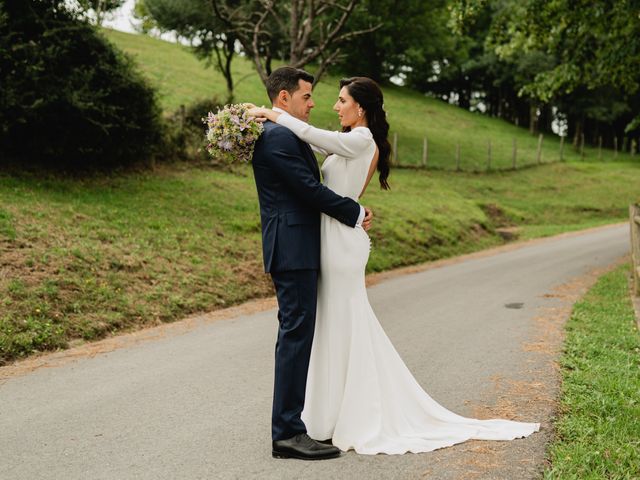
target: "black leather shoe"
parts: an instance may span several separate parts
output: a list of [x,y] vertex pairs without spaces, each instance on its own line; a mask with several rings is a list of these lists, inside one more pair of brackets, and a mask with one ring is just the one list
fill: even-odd
[[325,445],[312,439],[305,433],[294,436],[290,439],[273,441],[273,447],[272,454],[274,458],[292,458],[306,460],[322,460],[340,457],[340,450],[336,447],[329,445]]
[[333,445],[332,440],[332,438],[328,438],[330,439],[320,440],[317,441],[320,443],[326,445]]

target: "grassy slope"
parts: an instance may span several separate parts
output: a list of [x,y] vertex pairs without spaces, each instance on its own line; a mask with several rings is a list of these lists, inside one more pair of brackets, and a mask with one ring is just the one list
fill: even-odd
[[[189,313],[213,309],[272,292],[268,277],[262,274],[258,209],[253,179],[248,168],[234,174],[214,170],[172,167],[158,172],[92,180],[49,179],[0,175],[0,363],[39,350],[64,347],[71,338],[93,339],[122,330],[180,318]],[[391,193],[371,187],[362,201],[376,211],[376,226],[371,232],[373,248],[368,270],[376,271],[472,251],[503,242],[493,229],[508,224],[524,225],[524,236],[536,236],[624,219],[626,205],[637,196],[640,168],[630,164],[609,165],[555,164],[537,169],[488,175],[402,170],[393,171]]]
[[567,327],[568,332],[564,354],[561,361],[563,370],[563,391],[561,401],[562,414],[557,424],[558,437],[550,448],[551,467],[545,472],[545,479],[625,479],[638,478],[640,471],[640,337],[634,321],[635,317],[629,299],[628,276],[629,266],[627,265],[600,279],[583,300],[577,303]]
[[[462,167],[468,170],[482,170],[486,168],[488,140],[492,141],[492,167],[497,168],[511,167],[513,138],[517,139],[519,164],[530,164],[536,162],[537,138],[530,135],[526,129],[518,128],[504,121],[469,112],[400,87],[388,86],[384,88],[385,104],[392,132],[398,132],[398,157],[402,164],[420,164],[422,156],[423,137],[427,134],[429,141],[429,165],[445,168],[455,168],[455,144],[459,141]],[[226,88],[222,76],[213,69],[203,69],[204,63],[200,62],[184,47],[143,36],[108,30],[104,30],[107,37],[135,58],[153,83],[160,87],[162,104],[167,111],[176,110],[180,104],[189,104],[196,100],[213,96],[224,98]],[[234,60],[234,77],[237,83],[236,100],[264,104],[268,101],[262,84],[248,61],[239,57]],[[312,115],[312,123],[323,128],[338,128],[336,117],[331,108],[337,96],[337,78],[325,76],[314,92],[317,105]],[[555,136],[549,136],[543,141],[542,162],[550,162],[559,160],[559,139]],[[579,160],[579,155],[567,145],[564,150],[564,160]],[[597,161],[597,149],[586,148],[586,160]],[[613,160],[613,152],[604,150],[602,160]],[[628,159],[628,155],[619,155],[620,160]]]
[[[95,339],[111,333],[183,317],[189,313],[217,308],[271,292],[270,282],[261,269],[259,221],[256,194],[250,170],[246,167],[235,174],[208,169],[172,166],[155,173],[141,173],[98,179],[51,179],[0,174],[0,363],[37,351],[62,347],[74,339]],[[381,192],[373,184],[362,201],[377,213],[369,271],[377,271],[476,250],[503,242],[495,232],[496,226],[520,225],[528,238],[625,219],[627,204],[639,200],[640,166],[639,162],[560,162],[545,167],[485,175],[402,169],[392,171],[392,192]],[[129,51],[139,52],[139,62],[154,83],[160,85],[166,109],[224,88],[214,73],[207,70],[179,46],[143,37],[107,32]],[[396,88],[387,91],[390,114],[394,115],[394,102],[405,103],[408,109],[433,109],[435,115],[424,119],[443,134],[453,131],[456,124],[468,121],[500,133],[503,129],[527,139],[528,135],[500,121],[484,118]],[[239,84],[239,97],[260,102],[263,90],[246,64],[237,63],[249,76]],[[318,91],[319,105],[331,105],[335,91],[325,84]],[[318,106],[320,124],[333,122],[331,111]],[[412,116],[396,109],[398,119],[410,124]]]

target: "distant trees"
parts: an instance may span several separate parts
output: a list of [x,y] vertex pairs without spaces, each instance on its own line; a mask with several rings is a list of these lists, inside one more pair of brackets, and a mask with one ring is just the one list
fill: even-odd
[[235,86],[231,65],[236,55],[243,55],[252,61],[263,82],[271,71],[274,60],[315,70],[317,80],[330,68],[345,75],[367,75],[381,82],[395,81],[467,109],[502,118],[535,132],[551,132],[554,128],[571,137],[576,146],[582,141],[629,148],[629,139],[640,134],[640,3],[636,0],[576,2],[568,0],[249,0],[137,0],[147,25],[173,31],[192,42],[195,53],[217,67],[225,76],[229,98]]
[[362,10],[356,10],[361,0],[293,0],[286,2],[271,0],[211,0],[216,16],[225,26],[226,31],[235,35],[245,53],[252,61],[261,79],[264,83],[271,72],[271,64],[274,59],[284,60],[288,65],[298,68],[302,68],[312,63],[317,65],[315,75],[317,83],[329,66],[335,64],[344,45],[361,35],[377,30],[382,24],[375,25],[371,24],[355,30],[349,22],[355,11],[362,14]]
[[79,20],[67,9],[65,0],[3,0],[0,4],[0,142],[0,159],[24,166],[46,166],[51,168],[81,170],[110,168],[146,160],[162,145],[163,139],[159,108],[154,93],[127,59],[87,23]]
[[233,96],[234,83],[231,66],[235,54],[240,51],[253,63],[263,83],[271,72],[273,60],[282,60],[297,68],[315,65],[315,76],[317,82],[330,66],[336,64],[344,52],[343,47],[363,35],[383,26],[380,17],[376,18],[376,22],[359,20],[357,29],[352,21],[356,13],[364,15],[364,8],[359,8],[360,0],[295,0],[286,2],[269,0],[137,0],[136,10],[140,19],[150,26],[154,25],[163,30],[172,31],[191,42],[196,55],[211,62],[225,77],[229,98]]
[[[143,22],[141,29],[171,31],[190,41],[195,53],[222,72],[230,101],[236,85],[231,63],[240,54],[252,61],[260,78],[265,81],[275,60],[313,70],[318,81],[329,67],[347,75],[368,75],[381,82],[398,82],[451,103],[529,127],[531,133],[558,128],[578,145],[583,142],[630,149],[631,139],[640,140],[640,2],[636,0],[597,0],[586,2],[560,0],[137,0],[136,14]],[[100,25],[105,13],[122,5],[125,0],[1,0],[0,5],[0,145],[3,154],[27,161],[64,162],[70,165],[105,165],[123,163],[150,156],[153,146],[161,142],[161,122],[153,93],[122,54],[113,49],[83,18]]]
[[125,0],[77,0],[78,3],[85,12],[92,14],[92,18],[96,25],[102,25],[105,17],[105,14],[121,7],[125,2]]
[[623,137],[637,136],[640,130],[640,3],[636,0],[597,0],[588,2],[528,0],[523,1],[509,0],[458,0],[453,2],[458,30],[463,36],[488,14],[491,22],[484,41],[485,54],[494,55],[495,61],[491,63],[502,71],[506,67],[513,82],[513,91],[522,99],[529,99],[531,106],[530,121],[543,130],[550,128],[550,119],[554,117],[566,125],[567,132],[576,146],[584,137],[593,144],[602,139],[604,145],[612,146],[623,143]]
[[350,25],[355,30],[365,30],[372,25],[380,25],[380,27],[351,39],[343,49],[336,65],[348,75],[362,74],[383,82],[397,76],[409,84],[431,77],[437,73],[438,65],[453,51],[454,39],[448,27],[449,13],[446,0],[362,0],[357,15],[353,14]]
[[180,37],[189,41],[196,56],[215,66],[225,78],[227,90],[227,96],[229,101],[233,98],[234,80],[231,68],[233,59],[236,52],[236,35],[216,16],[210,0],[137,0],[136,5],[137,17],[149,28],[157,28],[162,31],[173,31]]

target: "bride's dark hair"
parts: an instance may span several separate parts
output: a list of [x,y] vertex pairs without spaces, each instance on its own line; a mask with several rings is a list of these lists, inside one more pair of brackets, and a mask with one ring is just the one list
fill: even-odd
[[[389,125],[386,119],[386,113],[383,108],[383,95],[381,89],[375,81],[366,77],[353,77],[340,80],[340,88],[346,87],[349,93],[360,106],[363,110],[368,123],[369,130],[371,131],[379,151],[379,156],[377,166],[381,188],[386,190],[390,188],[387,179],[389,175],[390,167],[390,162],[391,146],[388,140]],[[343,131],[349,131],[350,127],[345,127]]]

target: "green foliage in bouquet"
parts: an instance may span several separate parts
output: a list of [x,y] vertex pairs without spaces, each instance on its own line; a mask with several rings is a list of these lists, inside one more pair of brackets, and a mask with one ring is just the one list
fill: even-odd
[[206,148],[209,154],[214,158],[231,164],[241,162],[247,163],[251,161],[254,145],[263,130],[263,124],[258,122],[247,114],[248,108],[241,104],[226,105],[215,114],[209,112],[208,117],[202,120],[208,125],[206,137],[208,143]]

